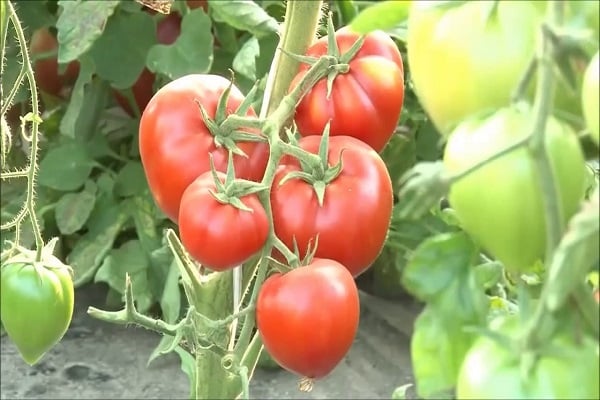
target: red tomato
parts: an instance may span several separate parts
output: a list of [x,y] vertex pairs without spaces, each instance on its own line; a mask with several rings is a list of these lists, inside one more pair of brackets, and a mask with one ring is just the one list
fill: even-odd
[[[142,112],[154,94],[153,88],[155,79],[155,75],[145,67],[139,77],[132,87],[132,91],[137,105]],[[176,13],[171,13],[163,18],[157,25],[157,40],[159,44],[168,45],[173,44],[179,36],[181,31],[181,16]],[[127,99],[115,90],[113,92],[118,103],[131,117],[135,115]]]
[[[35,62],[33,66],[36,82],[39,88],[45,92],[55,96],[61,96],[63,87],[73,85],[76,80],[79,73],[79,63],[75,61],[70,62],[63,74],[59,74],[59,65],[57,61],[57,55],[51,57],[42,59]],[[58,42],[54,35],[46,28],[42,28],[35,31],[31,38],[30,51],[32,56],[58,50]]]
[[[217,147],[213,136],[205,125],[197,101],[202,104],[210,117],[214,118],[219,98],[230,82],[221,76],[204,74],[192,74],[177,79],[162,87],[149,102],[141,117],[139,130],[140,152],[142,162],[151,192],[161,210],[172,220],[177,222],[181,197],[185,189],[202,173],[210,170],[209,154],[211,154],[217,171],[226,171],[229,151],[224,147]],[[241,142],[237,145],[248,157],[234,156],[235,177],[257,181],[261,180],[268,160],[269,150],[267,143]],[[227,114],[234,112],[245,97],[236,86],[232,86],[227,104]],[[246,116],[256,116],[254,110],[250,108]],[[259,135],[257,131],[248,130],[247,132]]]
[[[357,139],[346,136],[336,136],[330,138],[328,158],[329,165],[337,165],[343,152],[343,168],[338,177],[328,184],[325,190],[323,205],[319,206],[316,194],[312,186],[300,178],[290,179],[280,186],[280,182],[289,172],[302,170],[298,160],[289,156],[283,158],[274,179],[271,194],[275,234],[292,250],[295,238],[302,257],[306,254],[308,244],[318,236],[318,245],[315,256],[336,260],[345,266],[353,276],[357,276],[368,268],[377,257],[383,246],[390,222],[393,204],[393,196],[391,180],[383,160],[372,148]],[[300,147],[317,155],[321,136],[307,136],[299,141]]]
[[357,287],[352,277],[342,265],[332,260],[322,259],[314,259],[312,263],[304,267],[297,268],[283,275],[278,273],[269,277],[260,289],[257,301],[256,315],[257,327],[265,347],[274,360],[287,370],[312,379],[322,378],[331,372],[343,358],[351,347],[358,328],[360,309]]
[[190,9],[192,9],[201,8],[206,11],[208,8],[207,0],[187,0],[187,4]]
[[[250,194],[240,198],[241,202],[253,211],[241,210],[230,204],[223,204],[216,199],[210,191],[217,192],[211,171],[202,174],[188,186],[181,199],[179,214],[179,231],[182,243],[193,258],[204,266],[216,271],[221,271],[229,269],[241,264],[246,261],[263,247],[267,239],[269,230],[269,221],[265,211],[256,194]],[[218,173],[220,181],[225,182],[225,174]]]
[[[391,38],[381,31],[376,31],[366,35],[364,44],[349,64],[349,72],[336,77],[332,86],[331,97],[327,100],[327,78],[322,79],[303,97],[296,110],[295,121],[302,136],[321,135],[327,122],[331,119],[330,136],[346,135],[355,137],[368,144],[378,152],[383,149],[395,130],[402,109],[404,94],[403,62],[397,47]],[[348,50],[360,36],[346,27],[337,31],[335,35],[339,49],[342,54]],[[308,56],[318,57],[327,54],[327,37],[322,37],[306,51]],[[292,82],[291,87],[295,87],[298,82],[306,73],[311,66],[302,63],[299,73]]]

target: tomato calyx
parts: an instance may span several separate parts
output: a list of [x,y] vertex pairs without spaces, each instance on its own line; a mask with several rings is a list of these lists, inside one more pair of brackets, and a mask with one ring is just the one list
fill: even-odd
[[212,155],[209,154],[212,174],[216,190],[209,190],[212,196],[221,204],[229,204],[243,211],[253,212],[253,210],[244,204],[240,198],[248,195],[257,193],[268,189],[267,185],[243,179],[235,179],[232,152],[230,149],[230,154],[228,160],[227,174],[216,171],[214,164]]
[[217,147],[223,147],[235,154],[247,158],[247,154],[237,146],[236,142],[266,142],[266,138],[261,135],[252,134],[246,131],[252,126],[259,126],[261,122],[254,118],[249,118],[245,115],[254,100],[255,91],[251,91],[241,104],[238,107],[233,114],[227,115],[227,106],[228,100],[233,84],[232,78],[229,85],[223,92],[219,98],[214,118],[210,117],[206,109],[200,101],[196,100],[204,123],[209,131],[214,137],[214,142]]
[[288,173],[280,182],[280,186],[292,179],[301,179],[312,186],[316,194],[319,206],[323,206],[324,196],[327,185],[335,180],[339,175],[343,169],[343,148],[341,151],[339,162],[333,166],[329,166],[328,162],[329,140],[329,135],[330,125],[328,122],[325,127],[319,147],[318,155],[316,158],[306,157],[299,157],[299,161],[302,169],[301,171],[295,171]]
[[36,269],[40,268],[53,269],[67,269],[72,275],[72,268],[53,255],[54,249],[59,238],[55,237],[50,240],[41,250],[39,255],[37,251],[28,249],[18,245],[13,248],[17,253],[6,260],[2,265],[3,266],[11,264],[18,264],[31,265]]

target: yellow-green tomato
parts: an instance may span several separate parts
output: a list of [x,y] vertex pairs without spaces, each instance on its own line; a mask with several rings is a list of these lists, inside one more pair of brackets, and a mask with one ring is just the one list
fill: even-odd
[[414,89],[422,105],[442,135],[446,135],[461,121],[470,115],[508,105],[512,94],[535,52],[537,32],[544,13],[531,1],[474,1],[439,7],[440,1],[414,1],[409,14],[407,38],[408,63]]
[[600,53],[597,52],[591,61],[586,70],[582,87],[582,102],[583,112],[587,126],[590,132],[591,137],[596,144],[600,146],[600,123],[599,119],[600,97],[600,80],[599,73]]
[[[449,191],[449,201],[464,229],[489,253],[504,264],[511,272],[525,272],[537,261],[543,258],[546,241],[546,226],[539,168],[527,148],[522,147],[482,166],[454,183]],[[528,136],[532,128],[533,114],[530,108],[513,106],[501,109],[485,119],[471,118],[460,124],[449,137],[444,153],[444,163],[448,173],[459,174]],[[551,117],[546,124],[545,143],[553,171],[564,224],[578,209],[586,188],[586,166],[577,136],[570,127]]]

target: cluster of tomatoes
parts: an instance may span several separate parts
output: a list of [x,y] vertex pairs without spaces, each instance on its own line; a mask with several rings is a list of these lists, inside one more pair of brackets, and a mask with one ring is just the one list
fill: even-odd
[[[285,143],[280,137],[267,138],[255,127],[228,129],[227,117],[235,114],[241,118],[256,118],[255,112],[235,84],[217,75],[187,75],[165,85],[152,97],[142,114],[139,131],[140,154],[151,192],[160,209],[178,226],[182,244],[194,259],[212,271],[224,271],[242,264],[257,255],[270,256],[284,263],[291,253],[293,260],[303,259],[284,272],[272,273],[261,286],[256,305],[256,320],[265,348],[281,366],[302,376],[314,379],[325,376],[341,361],[353,342],[359,322],[359,298],[354,278],[369,268],[383,247],[391,217],[393,198],[390,176],[379,153],[394,133],[403,104],[404,82],[402,59],[395,43],[384,32],[372,32],[359,41],[360,36],[344,27],[335,33],[335,49],[329,49],[328,36],[317,40],[306,52],[307,56],[337,55],[340,63],[330,89],[325,76],[301,98],[293,116],[299,136]],[[311,67],[302,63],[289,91],[296,87]],[[274,161],[274,146],[289,149]],[[352,47],[360,44],[358,50],[345,58]]]
[[[530,271],[543,260],[546,247],[546,229],[543,194],[540,182],[540,168],[529,147],[536,118],[532,105],[535,81],[523,91],[521,101],[515,101],[514,95],[540,41],[539,30],[549,2],[508,2],[474,1],[442,5],[448,2],[413,2],[408,21],[407,40],[408,62],[415,91],[423,107],[446,140],[443,161],[447,172],[456,176],[471,171],[453,184],[449,194],[449,202],[464,229],[492,256],[503,263],[507,271],[516,276]],[[481,336],[468,351],[458,377],[457,398],[559,398],[563,397],[598,398],[598,341],[577,338],[563,328],[552,342],[565,351],[559,355],[541,355],[529,380],[524,381],[519,357],[487,336]],[[598,24],[598,2],[565,2],[565,23],[580,29],[580,24],[595,32],[596,42],[587,53],[596,55],[576,71],[577,89],[569,91],[563,81],[557,79],[555,100],[544,130],[544,144],[554,177],[556,194],[563,226],[580,209],[588,183],[585,160],[576,130],[587,130],[595,144],[599,143]],[[497,320],[490,328],[512,337],[518,336],[519,319]],[[561,385],[571,373],[580,385]],[[505,150],[503,155],[489,160]]]

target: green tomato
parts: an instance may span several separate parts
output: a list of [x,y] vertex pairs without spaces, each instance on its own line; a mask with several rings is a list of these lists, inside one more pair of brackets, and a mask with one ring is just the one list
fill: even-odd
[[49,256],[41,263],[29,262],[24,262],[16,258],[9,260],[1,269],[0,299],[1,303],[1,317],[2,323],[10,339],[14,342],[22,357],[30,365],[34,364],[63,337],[71,321],[74,305],[74,289],[69,267],[63,265],[55,256]]
[[[466,354],[457,379],[456,392],[456,399],[562,399],[566,398],[581,399],[598,399],[600,391],[598,377],[600,373],[599,363],[598,342],[588,337],[583,337],[576,341],[568,335],[561,333],[550,341],[547,345],[552,352],[542,351],[529,374],[524,376],[521,369],[523,353],[511,351],[487,336],[480,336]],[[492,322],[493,330],[514,340],[519,326],[516,316],[498,318]]]
[[494,1],[475,1],[449,7],[436,7],[437,1],[414,1],[409,15],[407,38],[408,64],[415,92],[424,108],[440,132],[445,136],[457,124],[466,117],[484,110],[496,108],[507,105],[535,50],[537,26],[544,14],[531,2],[498,2],[496,12],[490,15]]
[[600,102],[600,79],[599,75],[600,53],[597,52],[589,64],[586,70],[582,87],[582,102],[583,112],[591,137],[596,144],[600,146],[600,118],[599,114]]
[[[449,194],[449,201],[463,228],[486,250],[512,272],[525,272],[544,256],[546,240],[546,229],[543,199],[537,165],[526,148],[522,147],[486,164],[453,184]],[[450,136],[444,152],[444,164],[450,174],[459,174],[528,136],[534,116],[529,107],[508,107],[484,119],[471,118],[460,124]],[[545,143],[554,173],[564,224],[577,210],[586,190],[586,168],[584,158],[577,137],[571,128],[551,117],[547,124]]]

